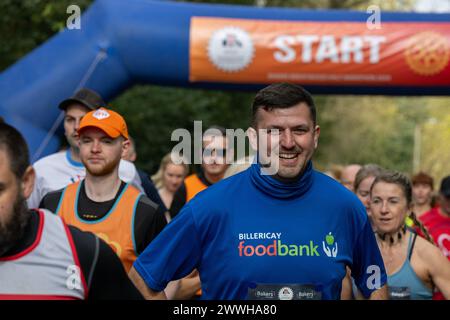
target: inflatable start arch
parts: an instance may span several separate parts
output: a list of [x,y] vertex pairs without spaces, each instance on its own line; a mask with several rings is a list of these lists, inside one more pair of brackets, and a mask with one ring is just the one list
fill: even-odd
[[255,90],[269,83],[284,81],[300,83],[313,93],[348,94],[441,95],[450,95],[450,14],[382,13],[380,26],[368,24],[369,13],[338,10],[307,10],[199,4],[150,0],[98,0],[81,16],[81,30],[66,30],[56,35],[0,75],[0,115],[24,133],[34,158],[54,152],[58,146],[58,139],[51,136],[61,119],[57,104],[81,87],[89,87],[99,92],[107,101],[133,84],[138,83],[230,90]]

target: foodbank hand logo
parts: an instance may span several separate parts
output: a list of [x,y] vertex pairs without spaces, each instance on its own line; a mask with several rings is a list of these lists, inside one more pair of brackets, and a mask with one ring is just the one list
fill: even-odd
[[338,252],[338,245],[335,241],[334,237],[330,231],[329,234],[325,236],[325,241],[322,241],[323,247],[323,249],[325,253],[328,257],[336,257]]

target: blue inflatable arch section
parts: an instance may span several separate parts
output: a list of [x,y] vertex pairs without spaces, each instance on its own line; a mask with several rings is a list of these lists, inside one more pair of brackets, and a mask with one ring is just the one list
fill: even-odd
[[[65,30],[56,35],[5,71],[0,76],[0,114],[6,121],[19,129],[25,136],[34,159],[55,151],[59,144],[58,139],[48,132],[54,132],[55,124],[60,124],[61,114],[56,106],[80,87],[87,87],[95,89],[108,101],[135,83],[142,83],[199,88],[212,88],[224,90],[257,90],[261,85],[212,83],[189,83],[189,32],[191,16],[198,16],[281,20],[338,21],[350,21],[365,22],[369,16],[365,12],[347,11],[304,10],[281,8],[261,8],[241,6],[197,4],[179,2],[148,0],[96,0],[82,16],[80,30]],[[312,93],[393,94],[402,95],[413,94],[450,94],[450,88],[372,87],[332,87],[306,86]],[[394,21],[413,21],[450,22],[450,14],[439,14],[382,13],[383,22]]]

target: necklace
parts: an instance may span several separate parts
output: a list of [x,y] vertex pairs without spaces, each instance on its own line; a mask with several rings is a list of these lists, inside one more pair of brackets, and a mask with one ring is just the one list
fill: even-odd
[[406,227],[404,224],[396,233],[392,234],[388,234],[386,233],[382,234],[377,232],[377,231],[375,232],[379,238],[383,241],[386,241],[386,238],[388,238],[390,244],[393,245],[395,241],[396,238],[398,240],[396,241],[401,241],[402,237],[405,235],[406,231]]

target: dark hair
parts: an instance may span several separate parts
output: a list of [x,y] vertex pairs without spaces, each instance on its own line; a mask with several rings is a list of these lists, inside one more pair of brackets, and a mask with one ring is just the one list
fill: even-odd
[[420,184],[429,185],[433,191],[434,183],[434,181],[432,177],[429,175],[423,172],[420,172],[418,173],[412,177],[411,181],[412,181],[413,186],[417,184]]
[[305,103],[308,107],[310,111],[312,121],[316,126],[316,108],[311,94],[302,87],[301,86],[289,83],[275,83],[264,88],[257,93],[252,104],[252,126],[256,128],[257,119],[257,111],[261,108],[267,111],[270,111],[276,108],[289,108],[301,103]]
[[[408,207],[412,204],[412,184],[409,178],[404,174],[400,172],[396,171],[387,170],[383,170],[383,172],[378,175],[375,179],[371,187],[370,191],[371,195],[374,187],[377,183],[382,182],[394,184],[398,185],[402,190],[406,198]],[[434,243],[429,233],[421,222],[417,218],[414,212],[411,211],[409,218],[413,220],[415,226],[419,227],[421,231],[425,237],[429,242]]]
[[22,178],[26,170],[30,164],[29,159],[29,153],[27,145],[22,135],[13,127],[5,123],[0,123],[0,149],[4,150],[9,158],[10,166],[12,171],[17,178],[20,179]]
[[440,194],[447,198],[450,198],[450,175],[445,177],[444,177],[441,182],[440,189]]

